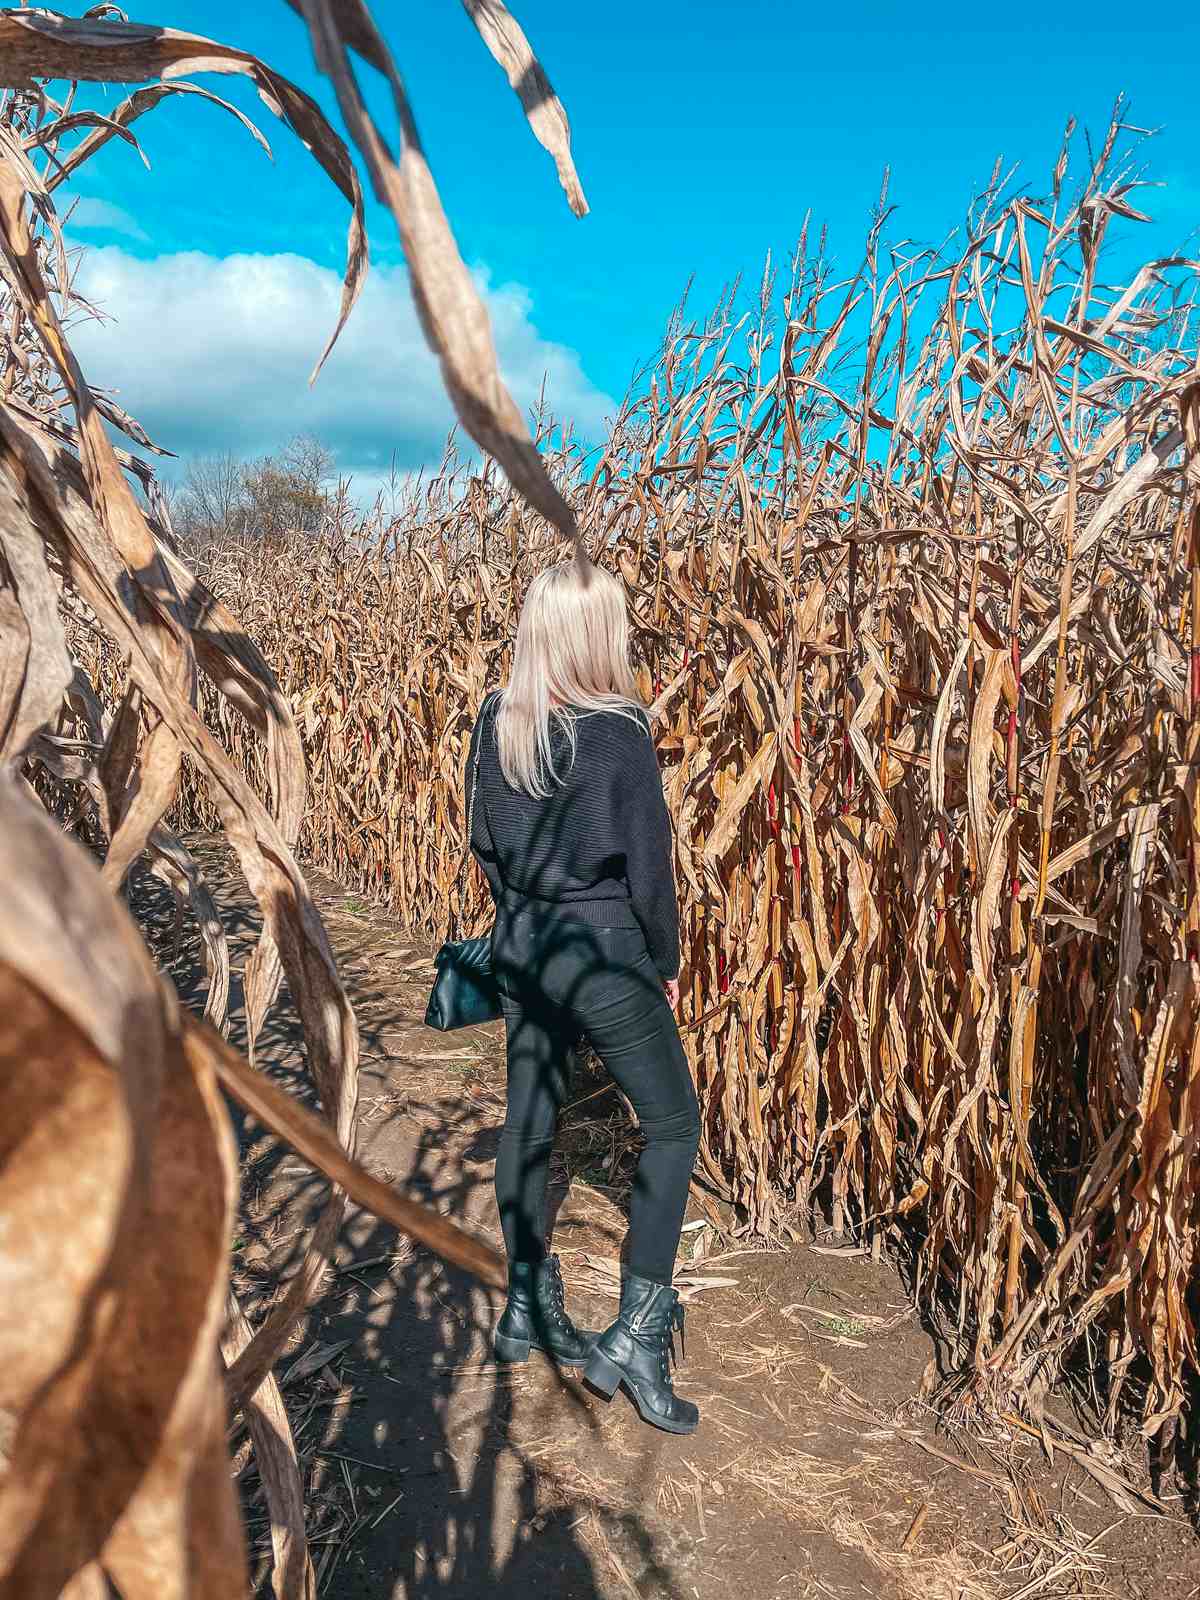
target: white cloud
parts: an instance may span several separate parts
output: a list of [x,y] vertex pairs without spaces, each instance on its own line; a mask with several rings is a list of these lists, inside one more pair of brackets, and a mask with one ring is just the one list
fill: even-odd
[[[139,260],[115,245],[87,250],[78,273],[79,289],[112,320],[75,324],[72,344],[92,383],[111,391],[157,442],[183,456],[227,451],[246,457],[273,450],[298,433],[313,433],[335,452],[339,469],[376,484],[394,462],[400,472],[437,460],[452,417],[435,363],[420,334],[404,269],[381,267],[370,272],[361,298],[315,386],[308,388],[307,378],[337,318],[341,284],[337,273],[295,254],[214,256],[193,251]],[[519,405],[533,405],[545,379],[548,402],[556,417],[573,421],[584,439],[598,438],[614,405],[589,382],[575,351],[543,339],[532,322],[530,295],[519,285],[492,286],[481,273],[476,278],[489,306],[502,371]]]
[[102,199],[84,196],[76,201],[70,214],[69,225],[72,229],[85,230],[104,230],[120,234],[138,241],[146,241],[148,236],[133,216],[122,208]]

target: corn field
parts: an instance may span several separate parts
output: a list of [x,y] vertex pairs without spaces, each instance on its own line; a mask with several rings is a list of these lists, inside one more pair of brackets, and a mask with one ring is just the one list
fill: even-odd
[[[950,247],[889,245],[882,201],[860,270],[842,279],[808,234],[747,311],[733,293],[703,322],[680,315],[595,460],[547,429],[534,439],[499,378],[486,315],[454,244],[390,50],[357,0],[295,0],[351,138],[344,142],[305,92],[244,51],[96,11],[77,21],[40,9],[0,10],[0,211],[4,360],[0,418],[0,1212],[5,1222],[0,1350],[0,1596],[244,1594],[246,1557],[228,1470],[227,1414],[240,1417],[256,1450],[270,1513],[278,1596],[312,1593],[299,1477],[273,1363],[321,1287],[347,1195],[495,1283],[500,1265],[478,1242],[372,1179],[353,1161],[358,1029],[296,856],[303,852],[434,933],[486,917],[480,882],[458,891],[467,729],[486,688],[502,680],[517,611],[531,572],[581,543],[625,578],[676,825],[685,950],[685,1035],[705,1111],[701,1179],[759,1233],[796,1231],[815,1213],[877,1254],[895,1237],[913,1251],[918,1295],[955,1336],[955,1407],[1041,1418],[1047,1388],[1081,1361],[1098,1376],[1107,1424],[1133,1415],[1151,1440],[1168,1445],[1195,1389],[1199,969],[1200,376],[1193,260],[1155,261],[1110,283],[1110,233],[1138,217],[1130,132],[1117,116],[1097,152],[1064,149],[1042,198],[995,177]],[[351,209],[340,331],[367,265],[357,152],[402,241],[422,327],[466,433],[504,472],[455,462],[365,523],[340,503],[320,546],[181,549],[144,456],[152,441],[76,363],[65,329],[76,307],[55,196],[92,154],[180,92],[232,109],[187,74],[238,72],[311,152]],[[334,1181],[301,1266],[256,1328],[228,1291],[236,1164],[221,1087]],[[320,1124],[223,1042],[230,958],[208,887],[176,831],[198,823],[224,833],[264,917],[245,983],[250,1048],[286,977],[326,1120]],[[179,1008],[118,898],[142,859],[170,884],[198,922],[209,966],[206,1026]],[[582,216],[565,116],[519,28],[498,0],[463,0]],[[398,130],[394,153],[364,104],[350,50],[385,76]],[[86,81],[143,84],[100,113],[76,96]],[[48,819],[39,794],[99,845],[99,866]]]
[[[703,322],[680,318],[590,465],[547,427],[542,444],[593,554],[625,579],[677,833],[684,942],[684,1031],[705,1114],[701,1177],[759,1232],[795,1230],[814,1210],[878,1254],[891,1236],[911,1242],[920,1299],[952,1332],[961,1367],[947,1398],[963,1409],[1017,1405],[1039,1418],[1047,1387],[1078,1362],[1100,1375],[1107,1423],[1130,1415],[1165,1444],[1196,1381],[1199,1063],[1197,1043],[1200,378],[1196,362],[1195,261],[1150,261],[1117,288],[1108,281],[1109,228],[1138,215],[1121,117],[1070,187],[1071,130],[1042,201],[996,182],[975,203],[953,249],[885,248],[881,212],[858,273],[842,282],[804,238],[780,283],[769,270],[749,311],[732,294]],[[484,690],[502,681],[526,580],[559,552],[559,537],[493,474],[449,455],[442,469],[365,524],[340,506],[321,545],[296,559],[252,541],[204,551],[202,568],[273,665],[304,741],[312,790],[300,842],[312,859],[435,935],[488,917],[481,877],[459,904],[466,740]],[[220,732],[261,786],[270,774],[226,708]]]

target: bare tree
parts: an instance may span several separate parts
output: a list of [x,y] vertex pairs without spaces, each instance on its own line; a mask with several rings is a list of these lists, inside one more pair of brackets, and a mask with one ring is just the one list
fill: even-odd
[[288,535],[317,536],[328,517],[333,499],[334,458],[331,451],[313,436],[300,435],[277,452],[247,463],[229,452],[195,459],[189,466],[172,510],[178,530],[191,548],[278,539]]
[[246,503],[243,463],[230,451],[220,454],[196,458],[189,466],[178,495],[177,522],[180,533],[193,542],[198,536],[207,541],[235,536],[244,531]]

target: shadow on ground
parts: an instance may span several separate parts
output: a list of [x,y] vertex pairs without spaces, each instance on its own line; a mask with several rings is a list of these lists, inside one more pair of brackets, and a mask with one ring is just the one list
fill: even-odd
[[[563,1448],[584,1449],[597,1432],[596,1398],[542,1361],[508,1370],[490,1360],[490,1334],[500,1303],[488,1290],[352,1207],[343,1226],[330,1286],[278,1366],[309,1491],[310,1546],[321,1593],[335,1597],[468,1595],[601,1597],[622,1590],[683,1600],[674,1569],[689,1540],[663,1539],[630,1505],[654,1500],[655,1448],[644,1450],[636,1481],[610,1497],[601,1474],[569,1461]],[[343,912],[338,960],[360,1023],[361,1057],[359,1153],[377,1176],[498,1241],[491,1182],[503,1109],[495,1078],[500,1041],[494,1031],[448,1040],[414,1024],[430,969],[427,949],[396,943],[395,930]],[[297,1260],[329,1190],[300,1160],[231,1105],[243,1159],[242,1220],[235,1246],[235,1287],[255,1323]],[[147,875],[131,895],[140,920],[185,1003],[201,1008],[207,984],[194,941],[180,940],[170,892]],[[293,1007],[285,986],[260,1033],[256,1058],[286,1088],[315,1105]],[[258,933],[259,917],[243,898],[217,892],[234,960],[229,1038],[245,1049],[240,967]],[[265,1579],[270,1541],[251,1457],[241,1474],[251,1536]],[[610,1225],[590,1232],[592,1245],[615,1254],[620,1234]],[[602,1084],[587,1083],[591,1110],[616,1101]],[[579,1217],[563,1217],[560,1230],[568,1237],[585,1226]],[[560,1163],[554,1210],[567,1190]],[[619,1176],[610,1149],[608,1175]]]

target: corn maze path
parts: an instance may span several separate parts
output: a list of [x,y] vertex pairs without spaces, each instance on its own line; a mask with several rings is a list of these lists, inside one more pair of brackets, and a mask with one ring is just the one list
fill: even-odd
[[[919,1393],[936,1348],[911,1314],[901,1278],[888,1266],[828,1248],[748,1249],[694,1206],[684,1238],[682,1277],[692,1288],[679,1389],[702,1406],[701,1431],[681,1440],[646,1429],[620,1395],[609,1405],[541,1362],[503,1372],[488,1359],[495,1298],[351,1208],[329,1288],[278,1367],[303,1467],[311,1549],[321,1596],[337,1600],[460,1600],[484,1594],[503,1600],[862,1600],[1029,1600],[1073,1596],[1179,1599],[1200,1595],[1200,1555],[1184,1520],[1122,1513],[1077,1465],[983,1435],[940,1431]],[[358,1152],[372,1170],[500,1243],[490,1187],[503,1106],[503,1041],[496,1027],[448,1037],[423,1028],[430,951],[379,909],[317,874],[309,875],[363,1030]],[[617,1095],[582,1069],[555,1163],[555,1242],[578,1321],[602,1327],[613,1313],[624,1194],[636,1150]],[[242,1219],[235,1247],[235,1283],[252,1316],[266,1304],[323,1190],[296,1156],[243,1125]],[[132,888],[133,907],[186,1001],[201,995],[196,948],[175,938],[174,909],[150,879]],[[257,915],[218,844],[191,840],[213,884],[234,955],[235,988]],[[286,992],[259,1042],[259,1065],[307,1094]],[[260,1592],[269,1591],[269,1531],[251,1458],[244,1447],[236,1459]]]

